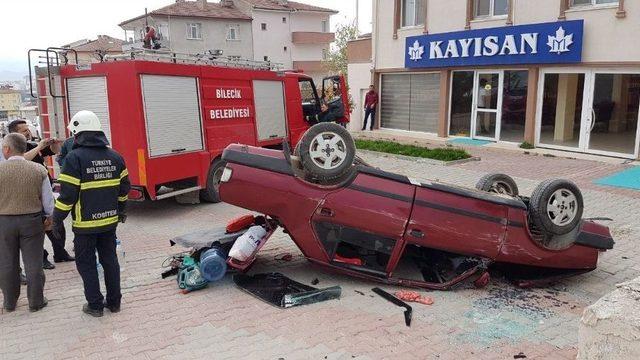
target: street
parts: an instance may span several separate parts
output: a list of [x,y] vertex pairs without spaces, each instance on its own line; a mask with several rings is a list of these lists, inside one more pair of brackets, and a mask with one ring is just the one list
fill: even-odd
[[[226,204],[179,205],[173,200],[130,204],[128,222],[120,227],[118,235],[127,251],[123,274],[123,311],[96,319],[82,314],[83,295],[82,283],[73,263],[58,264],[55,270],[47,271],[45,294],[50,302],[45,310],[32,314],[27,311],[26,298],[21,296],[16,312],[0,315],[0,359],[40,358],[145,359],[178,358],[317,359],[383,358],[416,359],[511,359],[522,352],[528,359],[551,359],[576,358],[579,320],[584,308],[615,288],[615,284],[635,278],[640,270],[640,252],[632,241],[640,232],[640,192],[593,185],[592,180],[623,169],[624,165],[530,155],[494,149],[477,148],[470,151],[483,160],[447,167],[400,159],[380,154],[365,154],[364,158],[376,167],[421,179],[432,179],[472,187],[484,173],[500,171],[514,176],[522,194],[528,195],[542,178],[563,177],[575,181],[583,191],[586,217],[603,216],[615,219],[610,224],[616,241],[615,248],[601,255],[598,269],[590,273],[566,279],[547,288],[528,290],[519,289],[501,279],[493,279],[486,289],[476,289],[470,284],[448,292],[419,292],[435,299],[432,306],[413,303],[412,327],[405,327],[401,309],[374,294],[370,288],[381,285],[321,271],[311,266],[284,233],[275,235],[260,253],[251,273],[277,271],[308,285],[315,277],[320,281],[316,287],[342,286],[341,299],[283,310],[271,306],[238,289],[229,276],[203,290],[184,295],[180,293],[174,277],[161,279],[162,263],[168,257],[185,249],[169,247],[170,237],[223,224],[246,211]],[[292,253],[292,261],[277,260],[282,253]],[[380,286],[391,292],[401,288]]]

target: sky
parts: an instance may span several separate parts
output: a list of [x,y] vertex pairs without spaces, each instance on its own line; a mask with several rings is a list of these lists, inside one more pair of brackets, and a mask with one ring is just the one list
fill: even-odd
[[[116,25],[125,20],[143,14],[145,7],[150,11],[169,4],[176,0],[24,0],[20,1],[10,0],[0,0],[0,12],[3,16],[0,22],[0,80],[20,80],[28,71],[26,58],[27,50],[31,48],[46,48],[52,46],[59,46],[86,38],[95,39],[98,34],[104,34],[124,39],[124,31]],[[296,1],[338,10],[339,14],[332,17],[332,26],[335,30],[336,24],[351,23],[356,17],[356,0],[298,0]],[[363,33],[371,31],[372,0],[360,0],[360,28]],[[213,3],[218,0],[208,0]]]

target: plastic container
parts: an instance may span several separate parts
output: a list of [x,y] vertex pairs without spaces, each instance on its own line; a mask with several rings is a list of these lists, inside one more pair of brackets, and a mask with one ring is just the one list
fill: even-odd
[[200,271],[203,278],[210,282],[214,282],[219,280],[225,275],[227,268],[227,262],[226,264],[227,255],[225,251],[216,247],[214,247],[202,253],[200,259]]
[[125,263],[125,252],[120,239],[116,239],[116,252],[120,268],[120,272],[124,271]]
[[243,262],[249,260],[255,252],[261,240],[266,236],[267,232],[262,226],[253,226],[237,239],[229,252],[229,256],[238,261]]

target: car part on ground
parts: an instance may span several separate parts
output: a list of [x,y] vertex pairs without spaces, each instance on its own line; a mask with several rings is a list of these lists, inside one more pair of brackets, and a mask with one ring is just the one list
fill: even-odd
[[352,138],[346,129],[339,125],[332,123],[321,123],[313,126],[305,132],[300,142],[299,153],[303,167],[309,177],[315,180],[321,184],[330,184],[345,175],[352,166],[355,155],[355,144]]
[[403,301],[399,299],[393,295],[377,287],[371,289],[374,292],[388,301],[400,307],[404,307],[406,310],[404,311],[405,323],[407,327],[410,327],[412,318],[412,307]]
[[201,200],[212,203],[216,203],[220,202],[219,191],[219,187],[224,168],[226,163],[222,159],[218,158],[211,163],[207,176],[206,187],[200,191],[200,196]]
[[335,299],[339,299],[341,295],[341,287],[337,286],[322,289],[318,289],[298,282],[291,279],[280,273],[254,274],[256,275],[237,274],[233,276],[233,280],[238,287],[252,295],[272,305],[282,308],[287,308],[295,306],[304,305]]
[[582,219],[583,209],[583,198],[581,193],[577,186],[571,181],[560,179],[551,179],[541,182],[535,189],[530,199],[529,210],[529,217],[532,223],[536,228],[544,231],[549,234],[560,235],[568,233],[575,229]]
[[515,181],[509,176],[505,174],[499,173],[491,173],[484,176],[478,181],[476,185],[476,189],[493,193],[500,194],[508,195],[514,197],[519,195],[518,187]]
[[421,296],[418,292],[414,291],[405,290],[395,291],[394,295],[401,300],[410,302],[414,302],[426,305],[432,305],[434,302],[432,298],[427,296]]

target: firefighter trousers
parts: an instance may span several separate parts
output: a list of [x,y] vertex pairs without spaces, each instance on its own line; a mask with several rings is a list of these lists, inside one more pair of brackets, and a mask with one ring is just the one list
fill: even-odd
[[104,276],[106,291],[106,301],[109,306],[120,306],[121,299],[120,276],[120,269],[117,257],[116,248],[116,234],[115,230],[94,234],[75,234],[74,241],[76,261],[76,265],[83,281],[85,297],[91,309],[100,310],[104,308],[104,298],[100,290],[100,284],[98,274],[96,258],[96,251],[97,251],[100,263],[104,271]]

